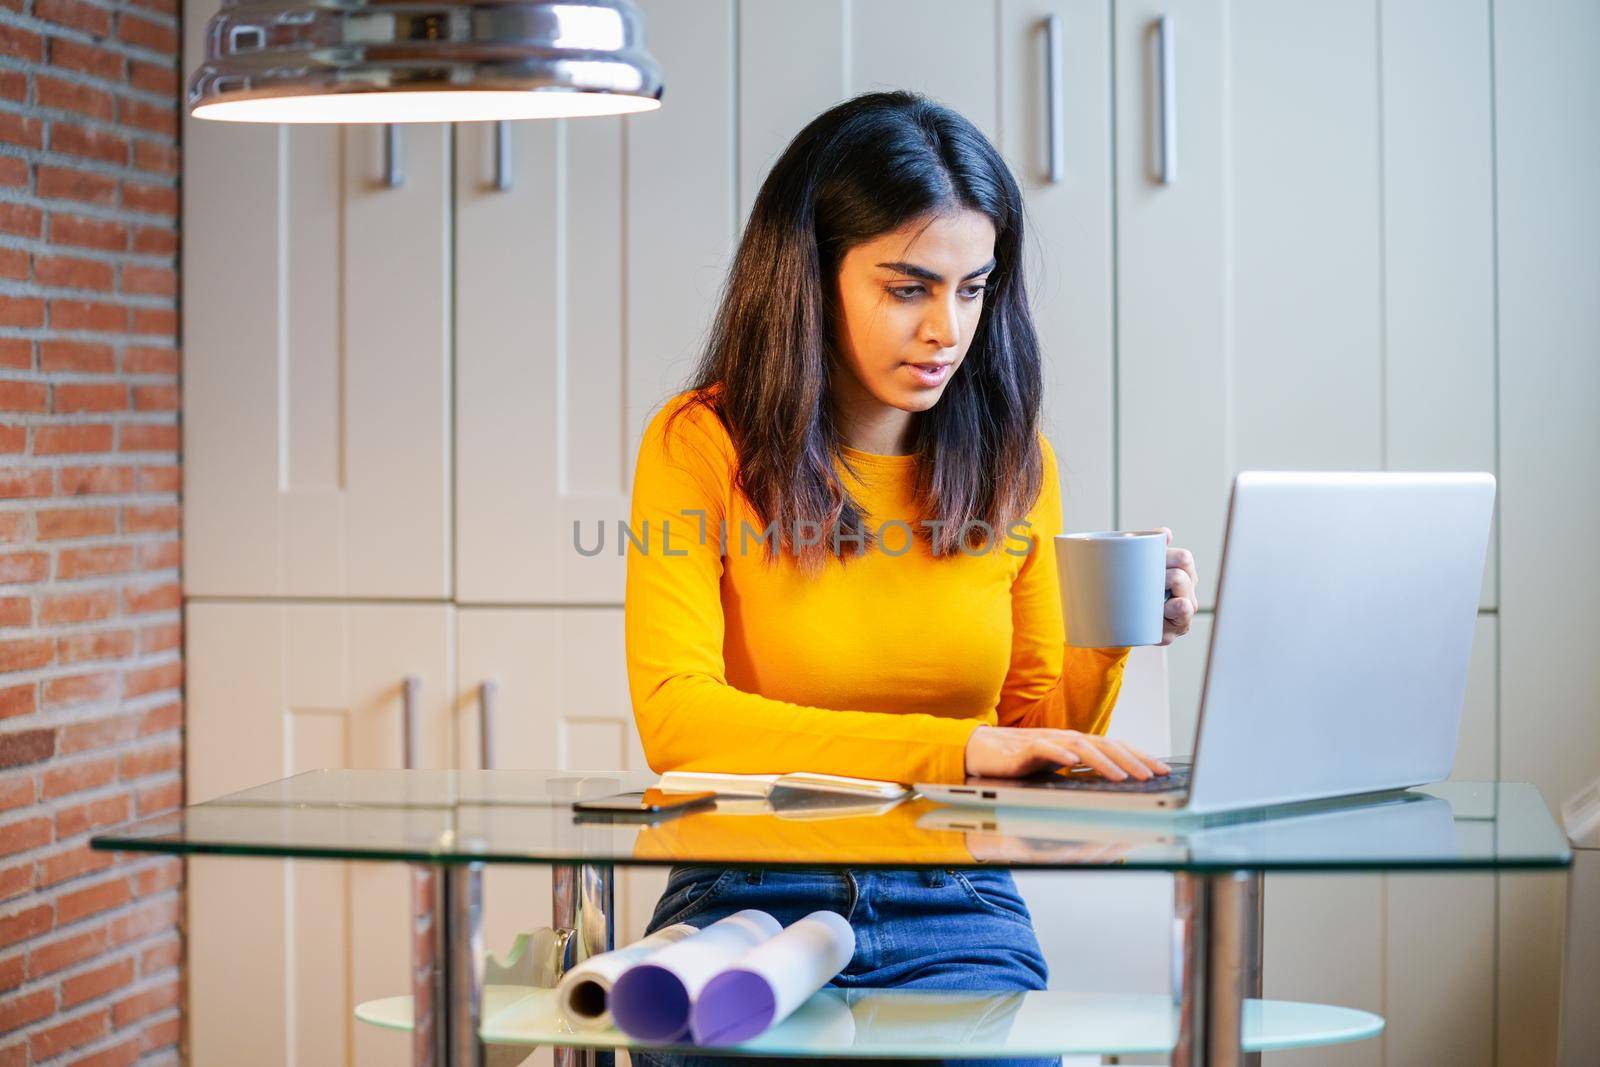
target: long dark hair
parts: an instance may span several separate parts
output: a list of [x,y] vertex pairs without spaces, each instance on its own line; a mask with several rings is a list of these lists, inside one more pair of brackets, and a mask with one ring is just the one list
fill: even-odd
[[[835,279],[848,249],[929,214],[967,208],[984,214],[994,226],[996,265],[989,276],[979,322],[965,358],[935,406],[915,416],[918,522],[912,528],[937,556],[1005,537],[1007,527],[1027,514],[1042,485],[1042,459],[1037,430],[1041,400],[1041,363],[1023,277],[1023,201],[1019,187],[1001,155],[979,129],[958,113],[914,92],[864,93],[820,113],[792,139],[761,185],[722,291],[719,308],[680,415],[701,403],[712,409],[727,429],[738,458],[737,484],[765,526],[777,522],[779,545],[809,570],[875,543],[859,506],[839,480],[832,460],[843,460],[830,391],[834,347]],[[824,533],[820,542],[794,546],[797,522]],[[739,543],[738,531],[729,529],[729,544]],[[777,559],[769,539],[768,563]]]

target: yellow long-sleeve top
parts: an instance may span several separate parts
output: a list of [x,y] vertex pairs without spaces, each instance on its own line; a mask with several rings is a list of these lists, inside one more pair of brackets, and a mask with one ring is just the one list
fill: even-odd
[[769,566],[760,538],[766,526],[734,483],[737,455],[726,429],[710,409],[695,403],[663,434],[665,419],[690,396],[681,392],[654,416],[642,440],[634,479],[626,576],[625,641],[631,705],[651,769],[767,773],[803,770],[899,781],[963,781],[967,738],[980,725],[1069,728],[1104,734],[1120,685],[1128,649],[1081,649],[1066,645],[1053,538],[1062,528],[1059,474],[1053,450],[1042,434],[1043,487],[1024,528],[996,531],[993,551],[980,555],[957,550],[938,558],[909,532],[922,529],[913,501],[916,457],[871,454],[847,447],[838,469],[874,533],[893,518],[881,545],[808,577],[788,555]]

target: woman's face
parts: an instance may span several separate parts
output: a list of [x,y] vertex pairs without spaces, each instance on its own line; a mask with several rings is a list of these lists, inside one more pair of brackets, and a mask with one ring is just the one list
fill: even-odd
[[987,278],[994,265],[995,230],[987,216],[965,208],[955,213],[923,218],[850,249],[842,259],[837,279],[836,337],[839,355],[848,373],[834,376],[846,408],[859,408],[872,400],[909,413],[926,410],[934,406],[963,361],[979,322]]

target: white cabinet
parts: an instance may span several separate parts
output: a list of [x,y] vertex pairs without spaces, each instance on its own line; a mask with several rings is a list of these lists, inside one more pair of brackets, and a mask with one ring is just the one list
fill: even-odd
[[586,545],[598,524],[610,525],[627,515],[627,424],[623,375],[627,364],[622,323],[624,124],[622,117],[507,124],[511,186],[500,190],[493,182],[497,141],[494,123],[461,123],[457,128],[456,222],[457,228],[457,574],[459,598],[471,602],[619,601],[625,560],[613,550],[588,558],[574,549],[573,523],[582,523]]
[[[1494,4],[1495,93],[1497,126],[1501,452],[1504,481],[1502,603],[1503,690],[1509,696],[1500,721],[1500,771],[1504,778],[1538,783],[1546,803],[1557,807],[1600,770],[1600,655],[1600,619],[1580,592],[1600,514],[1600,289],[1600,204],[1593,192],[1600,165],[1600,103],[1595,56],[1600,49],[1600,6],[1586,0],[1564,0],[1552,4]],[[1498,1050],[1502,1065],[1529,1066],[1554,1062],[1566,875],[1500,875]]]
[[[187,708],[185,767],[188,803],[196,803],[307,770],[323,768],[394,768],[403,765],[403,678],[415,674],[421,682],[416,710],[417,766],[450,766],[453,609],[447,606],[296,605],[191,602],[186,630]],[[353,1023],[356,1003],[409,990],[411,893],[408,868],[395,864],[198,857],[189,860],[187,902],[190,1052],[193,1062],[280,1067],[284,1064],[402,1063],[410,1056],[408,1036]]]
[[[385,185],[382,126],[281,127],[184,120],[184,589],[189,595],[325,597],[448,597],[450,585],[450,159],[448,126],[408,127],[401,136],[402,185]],[[190,4],[185,23],[210,17],[204,5]]]
[[[1116,5],[1118,436],[1118,524],[1126,529],[1166,525],[1197,553],[1203,608],[1213,604],[1229,482],[1240,469],[1494,469],[1493,269],[1488,24],[1485,5],[1399,0],[1378,7],[1314,2],[1169,3],[1127,0]],[[1163,25],[1172,57],[1171,108],[1163,107],[1157,75]],[[1493,550],[1480,603],[1494,605]],[[1167,180],[1160,178],[1163,140],[1176,148]]]
[[192,595],[443,597],[450,593],[449,128],[435,125],[408,128],[402,135],[403,185],[384,185],[382,127],[241,127],[189,120],[184,209],[185,241],[184,305],[206,311],[185,315],[185,590]]
[[[1026,198],[1027,274],[1044,365],[1044,430],[1054,446],[1061,472],[1065,529],[1073,531],[1108,529],[1114,525],[1114,380],[1113,325],[1111,13],[1107,5],[1073,0],[1008,0],[1000,4],[997,58],[999,98],[998,143]],[[1052,182],[1048,167],[1051,137],[1048,121],[1047,20],[1054,15],[1059,25],[1061,175]]]
[[462,603],[622,604],[625,568],[617,526],[628,518],[632,465],[648,416],[685,382],[693,368],[734,243],[734,55],[729,46],[734,8],[728,3],[696,5],[693,19],[669,3],[644,3],[651,52],[673,76],[663,109],[640,116],[510,124],[511,188],[495,189],[493,125],[472,123],[458,125],[457,218],[457,600]]
[[[624,677],[621,609],[457,609],[449,605],[196,602],[189,605],[187,777],[191,804],[311,769],[402,767],[404,679],[417,676],[416,766],[480,766],[483,683],[493,682],[492,765],[499,768],[642,769],[646,766],[633,721]],[[408,991],[410,873],[404,865],[203,857],[190,860],[188,907],[191,1041],[196,1061],[267,1065],[402,1062],[410,1055],[405,1036],[352,1023],[355,1004]],[[550,873],[545,865],[492,866],[485,876],[485,947],[504,955],[517,933],[552,923]],[[620,939],[638,938],[666,882],[663,868],[618,872],[615,928]]]
[[627,297],[622,319],[629,347],[626,393],[628,434],[626,460],[630,479],[638,443],[652,413],[686,383],[696,365],[738,235],[736,151],[739,143],[738,113],[741,84],[736,63],[736,27],[743,11],[731,0],[703,0],[686,9],[680,0],[636,0],[649,22],[650,50],[673,76],[660,112],[628,117],[626,209],[628,234],[622,277]]

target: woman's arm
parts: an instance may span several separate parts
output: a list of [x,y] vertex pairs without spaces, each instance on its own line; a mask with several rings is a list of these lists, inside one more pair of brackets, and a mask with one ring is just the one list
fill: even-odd
[[[632,544],[628,549],[625,620],[627,668],[635,717],[649,766],[658,773],[675,769],[765,773],[805,770],[899,781],[961,781],[965,775],[965,742],[981,721],[928,715],[829,709],[776,700],[739,690],[727,683],[723,653],[724,625],[720,585],[723,569],[717,534],[734,501],[732,445],[712,411],[697,406],[675,421],[670,435],[663,436],[663,423],[676,402],[656,415],[642,440],[634,482],[629,528],[641,541],[648,529],[648,552]],[[662,545],[663,523],[670,529],[670,545]],[[737,529],[729,530],[730,543],[738,545]]]
[[1054,537],[1062,531],[1062,507],[1057,460],[1047,438],[1039,436],[1044,455],[1044,481],[1038,504],[1030,515],[1030,550],[1012,587],[1012,658],[997,706],[998,725],[1008,727],[1045,727],[1105,735],[1120,688],[1129,649],[1089,649],[1067,646],[1058,584]]

